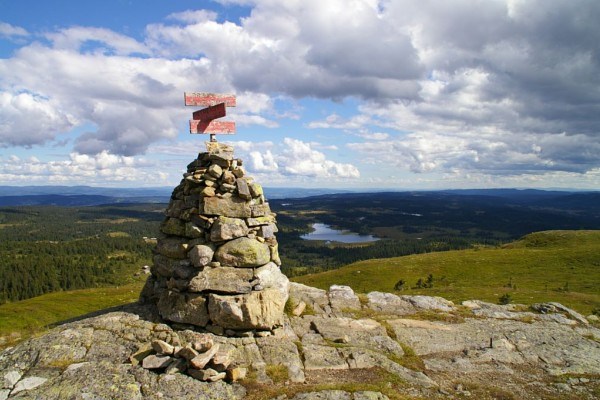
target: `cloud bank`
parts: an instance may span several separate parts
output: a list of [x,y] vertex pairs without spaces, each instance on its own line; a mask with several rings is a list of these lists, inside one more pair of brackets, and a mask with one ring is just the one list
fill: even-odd
[[[10,58],[0,59],[0,146],[33,146],[51,142],[78,126],[94,127],[76,139],[73,151],[93,158],[104,153],[127,158],[145,153],[153,143],[175,138],[186,113],[179,108],[181,92],[195,86],[207,91],[236,91],[258,106],[236,111],[239,122],[277,128],[279,124],[268,111],[274,98],[359,99],[356,114],[345,119],[336,114],[307,124],[307,128],[334,129],[349,133],[347,150],[374,163],[386,163],[414,173],[480,174],[498,176],[565,173],[585,174],[600,168],[600,23],[600,3],[586,0],[455,0],[443,2],[428,0],[336,0],[326,1],[227,0],[221,2],[250,5],[251,13],[238,24],[221,20],[211,10],[192,10],[167,16],[163,22],[148,25],[144,36],[138,39],[102,28],[73,27],[35,34],[12,24],[0,21],[0,38],[27,40]],[[356,166],[332,161],[306,143],[288,138],[267,152],[249,154],[254,170],[302,176],[359,177]]]

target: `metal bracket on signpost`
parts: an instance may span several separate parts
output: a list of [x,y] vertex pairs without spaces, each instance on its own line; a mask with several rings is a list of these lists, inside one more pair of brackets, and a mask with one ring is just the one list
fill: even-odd
[[234,134],[236,129],[234,121],[216,121],[216,119],[226,116],[226,107],[236,107],[236,97],[232,94],[222,94],[210,93],[184,92],[185,106],[204,106],[206,108],[193,112],[193,119],[189,121],[190,127],[190,133],[201,134],[210,134],[210,142],[216,142],[216,134]]

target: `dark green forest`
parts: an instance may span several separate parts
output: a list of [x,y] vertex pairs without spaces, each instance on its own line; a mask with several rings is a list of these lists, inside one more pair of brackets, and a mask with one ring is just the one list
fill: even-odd
[[142,266],[151,262],[151,252],[153,244],[142,238],[156,235],[164,206],[148,205],[78,208],[55,207],[49,206],[0,208],[0,302],[21,300],[54,291],[126,284],[140,278],[134,275]]

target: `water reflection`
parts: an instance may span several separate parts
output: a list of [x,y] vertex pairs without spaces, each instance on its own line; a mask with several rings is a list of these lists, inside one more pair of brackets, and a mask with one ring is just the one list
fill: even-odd
[[336,230],[325,224],[321,223],[315,223],[311,226],[315,231],[302,235],[301,238],[305,240],[334,241],[344,243],[363,243],[376,241],[380,239],[370,235],[360,235],[353,232]]

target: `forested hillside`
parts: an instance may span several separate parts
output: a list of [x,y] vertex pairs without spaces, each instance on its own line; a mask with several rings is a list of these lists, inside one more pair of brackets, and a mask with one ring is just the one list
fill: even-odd
[[145,264],[151,263],[152,242],[143,238],[155,236],[162,217],[162,205],[113,206],[81,208],[47,207],[30,207],[0,208],[0,302],[20,300],[55,291],[102,286],[121,285],[143,277],[136,277],[134,273]]

